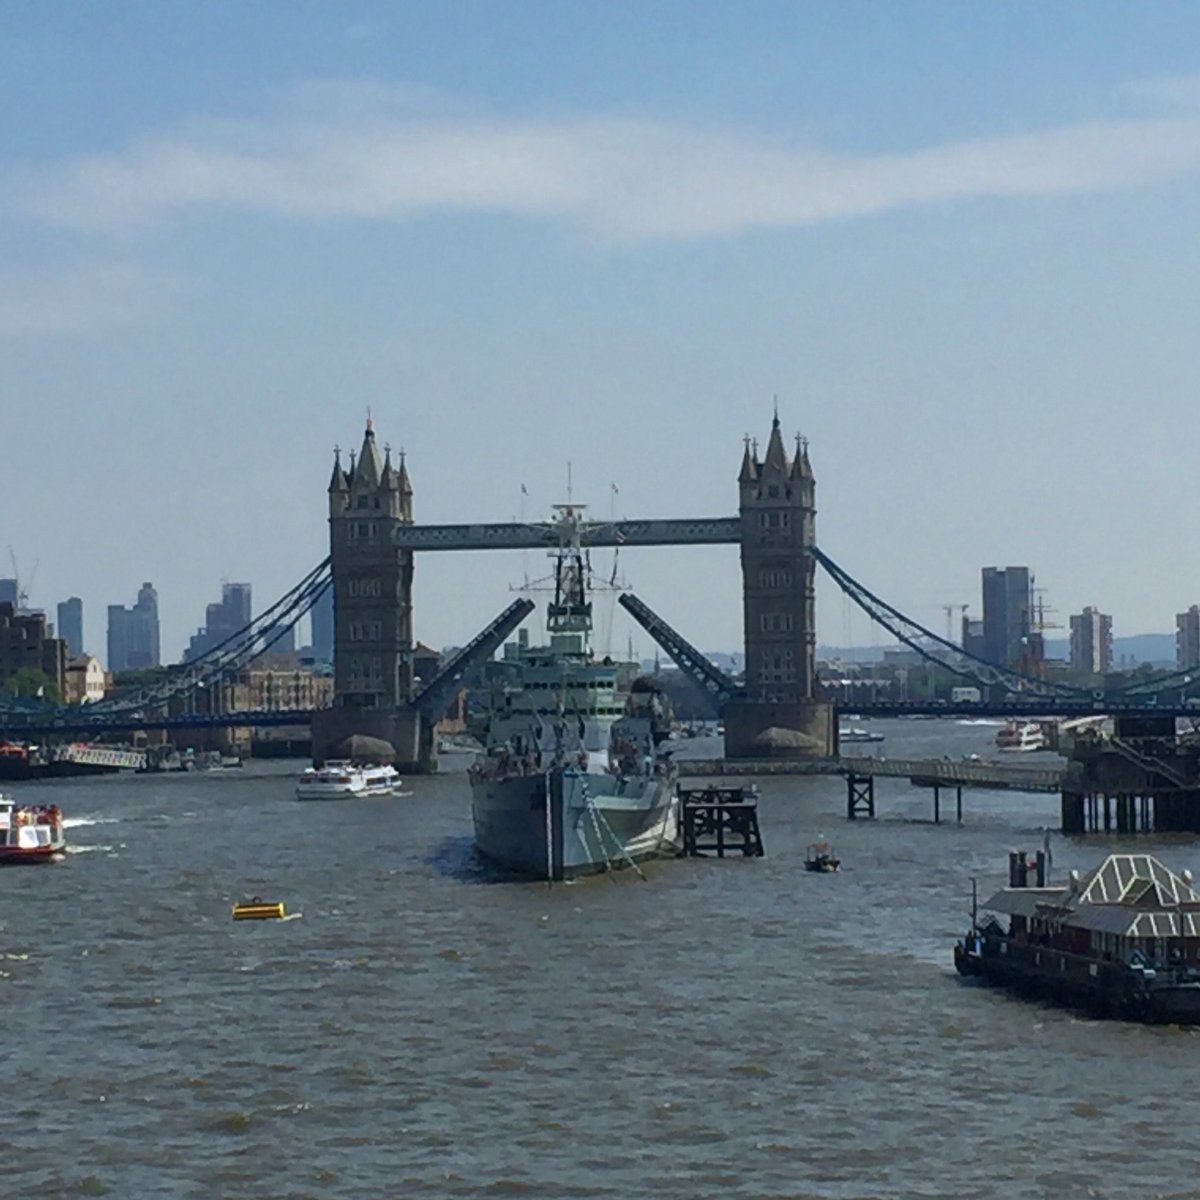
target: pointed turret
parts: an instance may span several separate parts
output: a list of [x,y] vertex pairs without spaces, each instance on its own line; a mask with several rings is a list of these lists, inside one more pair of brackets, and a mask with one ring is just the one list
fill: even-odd
[[756,461],[751,455],[751,439],[748,434],[744,439],[744,452],[741,469],[738,478],[740,483],[744,484],[752,482],[757,478],[758,468]]
[[402,495],[411,498],[413,493],[411,483],[406,466],[406,459],[405,452],[401,449],[400,456],[400,462],[398,470],[398,479],[399,489]]
[[383,471],[383,464],[375,438],[372,420],[368,417],[362,445],[358,458],[357,468],[353,469],[351,482],[352,486],[375,488],[379,486]]
[[384,455],[384,462],[380,478],[380,487],[386,490],[399,490],[398,477],[392,466],[390,456],[390,446],[385,446]]
[[777,412],[773,420],[772,429],[765,457],[762,465],[764,470],[774,470],[785,474],[790,466],[783,443],[778,416]]
[[328,489],[330,493],[340,493],[348,490],[348,479],[340,463],[340,449],[335,447],[335,461]]
[[808,455],[808,440],[797,434],[797,443],[796,452],[791,471],[792,478],[797,479],[812,478],[812,471]]

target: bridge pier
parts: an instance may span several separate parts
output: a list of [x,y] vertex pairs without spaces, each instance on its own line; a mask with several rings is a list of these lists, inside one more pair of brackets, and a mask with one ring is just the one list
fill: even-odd
[[854,820],[860,816],[875,818],[874,776],[859,776],[850,771],[847,775],[847,819]]
[[[941,786],[937,781],[932,784],[934,814],[933,819],[935,824],[940,823],[940,798]],[[956,820],[958,824],[962,824],[963,814],[963,789],[961,785],[955,785],[956,803]]]
[[432,726],[413,708],[363,708],[341,706],[328,709],[314,711],[312,719],[312,750],[314,763],[320,767],[327,759],[340,757],[338,746],[351,736],[358,735],[374,738],[389,743],[395,751],[395,767],[402,773],[429,773],[437,769]]

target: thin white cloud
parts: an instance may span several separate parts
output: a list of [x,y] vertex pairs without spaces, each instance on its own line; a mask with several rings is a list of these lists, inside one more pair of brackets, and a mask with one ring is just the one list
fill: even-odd
[[160,318],[178,297],[184,285],[173,276],[129,264],[106,262],[86,262],[46,269],[12,269],[0,271],[0,338],[96,336],[124,328],[144,325]]
[[[23,182],[19,203],[27,218],[76,229],[124,234],[202,210],[247,212],[302,221],[357,220],[395,221],[448,210],[560,219],[599,235],[624,239],[691,238],[804,225],[971,197],[1051,196],[1144,185],[1181,175],[1200,167],[1200,117],[1194,111],[1163,117],[1101,121],[1012,136],[944,144],[904,153],[849,155],[772,140],[752,131],[623,118],[574,119],[555,121],[483,120],[462,113],[398,112],[383,91],[347,88],[348,101],[315,116],[310,103],[279,119],[196,125],[118,153],[90,156]],[[1184,93],[1182,81],[1171,81],[1173,97]]]

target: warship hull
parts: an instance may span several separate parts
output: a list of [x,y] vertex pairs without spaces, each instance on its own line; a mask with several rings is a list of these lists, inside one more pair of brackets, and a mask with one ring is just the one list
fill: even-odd
[[574,769],[562,769],[504,778],[478,778],[472,782],[472,809],[477,849],[490,864],[524,877],[556,881],[627,865],[631,861],[678,852],[677,794],[673,775],[624,776]]

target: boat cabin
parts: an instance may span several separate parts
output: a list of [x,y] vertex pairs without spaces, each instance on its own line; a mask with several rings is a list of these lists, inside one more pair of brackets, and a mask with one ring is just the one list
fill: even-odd
[[1009,916],[1007,938],[1020,944],[1043,946],[1099,960],[1151,966],[1200,966],[1200,894],[1192,887],[1193,875],[1188,869],[1177,873],[1149,854],[1111,854],[1097,867],[1082,877],[1074,871],[1063,886],[1025,886],[1026,872],[1010,870],[1010,886],[996,893],[982,907],[989,912]]

